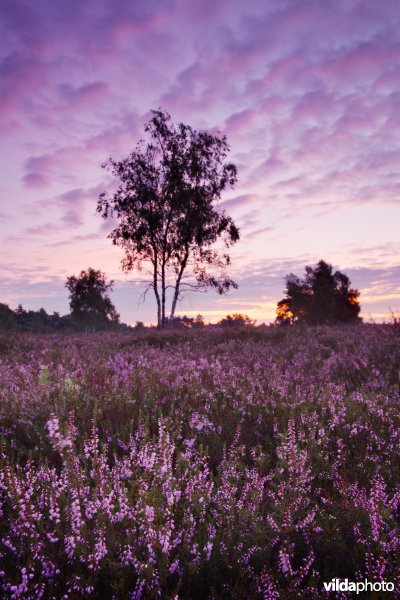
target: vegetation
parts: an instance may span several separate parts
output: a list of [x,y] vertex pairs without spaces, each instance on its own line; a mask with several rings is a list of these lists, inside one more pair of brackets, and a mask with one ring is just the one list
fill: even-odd
[[6,304],[0,302],[0,330],[10,330],[8,331],[20,330],[41,333],[75,329],[70,316],[61,316],[56,312],[50,315],[42,308],[37,311],[27,310],[20,305],[14,311]]
[[339,271],[333,272],[333,267],[322,260],[315,267],[305,266],[306,275],[303,280],[291,273],[286,278],[286,297],[279,301],[277,307],[277,322],[282,324],[299,323],[315,325],[322,324],[352,323],[360,320],[359,291],[351,288],[349,277]]
[[67,279],[66,286],[70,292],[70,302],[71,314],[62,316],[56,312],[50,315],[42,308],[37,311],[24,309],[20,304],[14,311],[5,303],[0,303],[0,330],[17,331],[26,331],[39,333],[64,332],[112,329],[128,329],[127,325],[119,323],[119,316],[107,293],[112,289],[112,282],[108,282],[105,274],[100,271],[89,268],[87,271],[81,271],[79,277],[72,276]]
[[113,282],[108,282],[105,274],[100,271],[89,267],[85,272],[83,269],[78,277],[74,276],[68,277],[65,285],[69,291],[71,315],[72,319],[81,327],[101,328],[114,327],[119,324],[119,316],[115,308],[108,295],[113,286]]
[[173,320],[178,301],[186,291],[204,291],[212,287],[222,294],[237,285],[228,277],[226,270],[231,261],[227,253],[220,254],[213,246],[222,237],[227,248],[239,240],[239,232],[233,221],[224,211],[216,210],[214,205],[228,185],[233,186],[238,178],[236,168],[233,164],[225,162],[229,147],[225,136],[196,130],[182,123],[174,126],[168,113],[157,110],[144,128],[150,139],[147,143],[140,141],[133,152],[122,160],[110,159],[103,167],[110,169],[119,182],[118,190],[109,197],[105,192],[101,194],[98,203],[98,212],[106,219],[113,215],[118,224],[109,237],[126,252],[121,266],[126,271],[148,267],[150,276],[145,292],[152,290],[156,298],[158,327],[164,327],[167,322],[167,293],[171,290],[171,305],[169,320]]
[[0,510],[1,596],[12,599],[50,598],[225,599],[310,599],[331,598],[322,585],[334,578],[393,582],[399,586],[400,527],[398,517],[400,506],[399,471],[400,336],[398,324],[361,326],[236,328],[220,327],[195,330],[130,333],[101,333],[90,336],[0,335]]
[[195,318],[186,316],[187,315],[181,316],[176,316],[172,319],[169,320],[168,325],[169,328],[177,328],[181,329],[196,328],[202,328],[205,326],[204,317],[199,313]]
[[248,315],[239,313],[233,313],[232,315],[228,315],[219,321],[217,324],[222,327],[239,327],[255,325]]

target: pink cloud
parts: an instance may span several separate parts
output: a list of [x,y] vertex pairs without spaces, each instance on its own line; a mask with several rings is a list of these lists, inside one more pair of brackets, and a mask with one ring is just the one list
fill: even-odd
[[72,210],[68,210],[62,217],[61,220],[65,225],[70,226],[76,227],[81,225],[83,221],[81,215],[77,212]]
[[340,102],[339,102],[336,94],[330,93],[323,90],[319,91],[314,91],[305,93],[294,107],[292,114],[292,120],[303,123],[310,119],[315,122],[321,123],[327,120],[330,121],[334,119],[339,109],[340,112]]
[[388,65],[395,64],[400,51],[400,43],[389,45],[378,43],[367,42],[331,58],[321,65],[319,69],[320,74],[332,85],[345,85],[353,88],[360,84],[371,84],[382,75],[382,64]]
[[23,177],[23,181],[24,185],[31,188],[35,188],[46,187],[50,184],[50,180],[43,174],[39,172],[32,171],[28,171]]
[[241,195],[224,201],[219,204],[219,208],[229,211],[235,208],[240,208],[245,207],[247,208],[257,202],[258,198],[257,196],[250,194],[244,194],[246,195]]
[[56,173],[60,165],[60,161],[56,153],[49,154],[38,156],[28,157],[25,162],[25,170],[26,172],[23,178],[24,185],[28,187],[46,187],[51,185],[53,175]]
[[30,99],[35,93],[39,93],[45,83],[46,78],[45,74],[37,61],[33,58],[28,56],[23,56],[21,53],[15,52],[3,57],[0,61],[0,107],[2,119],[7,120],[13,119],[17,124],[20,119],[18,114],[28,107]]
[[77,87],[73,87],[68,84],[59,84],[59,90],[62,100],[68,105],[68,107],[75,110],[84,108],[88,106],[92,106],[107,94],[109,87],[105,82],[94,82],[92,83]]

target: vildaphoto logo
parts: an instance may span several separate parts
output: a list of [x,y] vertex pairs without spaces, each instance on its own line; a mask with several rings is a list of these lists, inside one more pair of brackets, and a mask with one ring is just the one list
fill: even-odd
[[330,592],[347,591],[359,593],[368,591],[385,592],[394,592],[394,583],[385,581],[375,582],[371,582],[367,580],[355,582],[351,581],[347,578],[342,580],[336,578],[328,582],[323,583],[326,592]]

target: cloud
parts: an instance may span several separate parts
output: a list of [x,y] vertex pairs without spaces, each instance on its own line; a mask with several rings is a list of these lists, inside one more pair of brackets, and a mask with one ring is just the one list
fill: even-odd
[[251,239],[257,237],[257,236],[272,232],[274,230],[273,227],[271,227],[267,226],[257,230],[249,232],[247,236]]
[[33,156],[26,159],[24,166],[26,172],[23,178],[24,185],[28,187],[49,187],[57,179],[63,178],[65,175],[65,168],[69,159],[67,152],[57,151],[51,153],[38,156]]
[[107,84],[103,82],[95,82],[83,85],[78,87],[74,87],[65,83],[59,85],[59,91],[61,99],[71,109],[77,110],[87,106],[91,107],[96,102],[103,97],[107,93],[109,88]]
[[243,207],[247,209],[252,205],[260,200],[256,195],[248,194],[244,194],[242,195],[233,197],[220,203],[218,206],[222,209],[228,211],[235,208],[241,208]]
[[99,233],[91,233],[93,234],[77,235],[73,236],[67,239],[62,240],[55,242],[44,244],[49,248],[63,248],[75,245],[81,242],[85,242],[103,239],[103,235]]
[[23,182],[25,186],[32,188],[48,187],[50,185],[50,181],[48,177],[43,173],[39,171],[35,172],[36,171],[28,171],[23,178]]
[[69,210],[62,216],[61,221],[67,225],[76,227],[81,225],[82,223],[82,218],[77,211]]
[[3,121],[13,119],[19,126],[20,116],[20,111],[25,112],[29,107],[29,100],[34,94],[39,92],[44,83],[46,78],[45,74],[40,65],[33,57],[25,56],[18,52],[13,52],[0,58],[0,108]]
[[75,188],[67,191],[49,200],[49,204],[54,204],[55,201],[60,206],[69,210],[69,211],[74,210],[72,211],[82,210],[85,204],[89,202],[93,203],[94,208],[100,193],[104,192],[104,186],[100,184],[86,189],[82,188]]
[[41,239],[44,235],[48,235],[57,231],[60,229],[60,225],[58,225],[52,222],[48,222],[40,225],[29,227],[25,229],[25,233],[29,236],[40,236]]

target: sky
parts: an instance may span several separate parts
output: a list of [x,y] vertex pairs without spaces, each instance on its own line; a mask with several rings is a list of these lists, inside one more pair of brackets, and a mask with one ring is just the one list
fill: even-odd
[[155,322],[155,305],[151,297],[142,303],[138,273],[123,274],[119,265],[123,254],[107,237],[113,227],[95,212],[99,193],[113,188],[111,177],[100,165],[110,156],[118,160],[133,150],[153,109],[167,109],[174,122],[184,122],[197,129],[218,130],[226,135],[231,148],[229,159],[238,166],[238,184],[225,192],[220,204],[240,227],[241,239],[231,251],[231,276],[240,287],[223,297],[212,292],[187,296],[179,307],[179,314],[204,314],[207,321],[215,321],[230,312],[244,312],[261,323],[274,320],[276,303],[284,296],[285,274],[303,275],[305,265],[315,265],[320,258],[347,274],[359,292],[363,319],[379,321],[400,312],[400,7],[398,0],[141,0],[2,0],[0,4],[0,302],[64,314],[69,311],[65,278],[89,267],[103,270],[115,283],[111,297],[124,323]]

